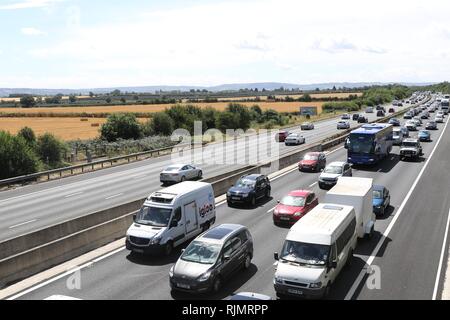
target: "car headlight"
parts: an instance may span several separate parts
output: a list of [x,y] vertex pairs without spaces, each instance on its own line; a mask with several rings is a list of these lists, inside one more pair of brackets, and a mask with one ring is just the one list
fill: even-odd
[[317,289],[321,288],[322,286],[322,282],[315,282],[317,283],[312,283],[310,284],[310,288]]
[[228,191],[227,194],[228,198],[229,197],[231,196],[231,192]]
[[302,215],[302,212],[298,211],[300,212],[295,212],[294,215],[296,217],[298,217]]
[[282,278],[278,277],[280,276],[275,276],[274,279],[274,283],[282,284],[283,282]]
[[172,278],[174,274],[174,266],[172,266],[169,271],[169,277]]
[[150,244],[154,245],[155,244],[159,244],[161,240],[162,237],[160,236],[156,236],[154,237],[150,240]]
[[203,274],[199,277],[198,276],[198,281],[199,281],[203,282],[208,280],[209,279],[211,275],[211,271],[209,271]]

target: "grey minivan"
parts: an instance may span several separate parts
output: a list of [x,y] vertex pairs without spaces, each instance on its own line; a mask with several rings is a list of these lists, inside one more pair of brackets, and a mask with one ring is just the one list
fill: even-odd
[[199,236],[188,245],[169,272],[170,282],[171,289],[181,291],[197,293],[208,292],[218,292],[225,280],[241,269],[249,269],[253,255],[253,240],[249,231],[245,226],[234,224],[223,224],[209,230]]

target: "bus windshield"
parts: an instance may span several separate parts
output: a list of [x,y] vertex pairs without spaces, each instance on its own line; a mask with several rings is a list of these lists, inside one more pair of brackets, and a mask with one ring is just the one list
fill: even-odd
[[354,153],[358,153],[369,154],[374,153],[374,135],[364,134],[350,134],[348,147],[350,152]]

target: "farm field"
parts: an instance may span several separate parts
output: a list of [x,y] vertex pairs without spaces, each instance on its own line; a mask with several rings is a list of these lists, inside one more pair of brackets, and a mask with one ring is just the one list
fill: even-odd
[[[106,118],[85,119],[88,121],[81,121],[80,118],[36,118],[0,118],[0,130],[8,131],[12,134],[16,134],[20,129],[26,126],[32,128],[37,135],[38,135],[48,132],[53,134],[59,138],[66,141],[81,139],[82,140],[95,138],[99,136],[99,130],[101,125],[106,122]],[[139,121],[144,122],[148,119],[139,119]],[[92,124],[99,124],[99,127],[92,126]]]
[[[117,105],[105,106],[83,107],[67,107],[23,108],[0,108],[0,118],[2,114],[50,114],[50,113],[58,115],[71,114],[79,114],[84,112],[88,114],[109,114],[119,112],[146,113],[150,113],[163,111],[172,105],[167,104],[156,104],[152,105]],[[250,107],[257,104],[264,110],[267,109],[274,109],[279,112],[298,112],[300,106],[314,106],[318,107],[318,113],[322,113],[322,108],[323,102],[257,102],[242,102],[242,104]],[[219,110],[224,110],[227,106],[229,102],[220,102],[216,103],[191,103],[205,109],[206,106],[211,106]]]
[[[310,94],[311,97],[315,99],[334,98],[347,98],[351,95],[357,95],[358,97],[362,96],[363,92],[356,92],[352,93],[324,93]],[[219,101],[232,101],[250,99],[254,99],[257,97],[255,96],[250,96],[248,97],[243,97],[219,98]],[[303,96],[303,95],[299,94],[301,95],[288,95],[288,96],[292,98],[297,99]],[[261,101],[265,101],[267,100],[267,96],[260,96]],[[279,98],[285,98],[287,95],[277,95],[274,97]]]

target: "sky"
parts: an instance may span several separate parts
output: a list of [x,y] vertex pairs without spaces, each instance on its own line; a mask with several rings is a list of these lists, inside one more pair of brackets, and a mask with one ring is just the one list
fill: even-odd
[[280,82],[302,84],[333,82],[438,82],[450,79],[450,0],[373,1],[347,0],[338,1],[254,0],[199,0],[146,0],[0,0],[0,87],[15,88],[93,88],[127,86],[168,85],[191,85],[208,86],[232,83],[265,82]]

